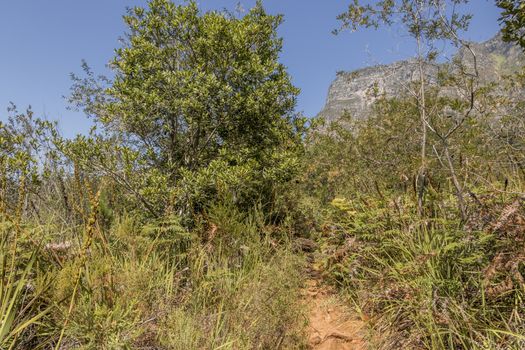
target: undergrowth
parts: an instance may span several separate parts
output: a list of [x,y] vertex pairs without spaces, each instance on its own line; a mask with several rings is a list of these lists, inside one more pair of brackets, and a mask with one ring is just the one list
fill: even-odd
[[409,195],[385,197],[357,196],[351,199],[337,198],[332,201],[329,219],[320,235],[327,277],[341,288],[342,294],[354,304],[371,326],[373,348],[387,349],[522,349],[525,345],[523,316],[525,289],[524,278],[525,207],[523,198],[485,196],[484,203],[465,225],[453,215],[454,201],[450,198],[431,201],[427,209],[432,215],[422,219],[417,213],[415,201]]
[[[185,230],[172,218],[148,224],[127,215],[117,218],[106,233],[98,225],[98,215],[92,214],[94,220],[74,229],[79,239],[56,243],[57,235],[48,236],[48,231],[29,226],[22,228],[28,236],[21,235],[18,247],[12,247],[15,238],[6,218],[2,227],[3,248],[9,243],[13,249],[2,249],[3,272],[1,301],[0,348],[29,349],[253,349],[300,348],[304,321],[303,311],[298,301],[301,278],[302,261],[288,249],[288,237],[267,226],[257,209],[244,215],[230,205],[218,205],[208,210],[206,222],[192,231]],[[32,241],[44,243],[40,253]],[[6,264],[14,255],[17,267]],[[27,242],[30,230],[32,239]]]

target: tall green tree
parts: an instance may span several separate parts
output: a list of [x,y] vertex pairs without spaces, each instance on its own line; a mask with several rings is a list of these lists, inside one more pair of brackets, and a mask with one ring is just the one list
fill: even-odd
[[276,34],[283,17],[266,14],[260,1],[245,15],[240,17],[225,11],[201,12],[194,0],[184,5],[178,5],[168,0],[151,0],[146,8],[132,8],[124,18],[129,30],[121,48],[117,49],[110,65],[114,72],[113,80],[99,81],[90,73],[86,79],[75,79],[72,99],[121,142],[135,152],[138,158],[150,167],[164,174],[173,185],[192,172],[207,168],[214,161],[222,159],[232,166],[253,162],[258,171],[268,172],[268,168],[276,166],[276,153],[294,152],[300,145],[300,119],[293,112],[299,90],[292,85],[285,67],[279,61],[283,40]]

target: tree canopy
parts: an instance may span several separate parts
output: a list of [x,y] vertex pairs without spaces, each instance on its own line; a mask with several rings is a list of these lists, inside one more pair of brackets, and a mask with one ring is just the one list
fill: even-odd
[[514,42],[519,45],[525,50],[525,3],[520,0],[497,0],[496,5],[502,9],[502,13],[500,18],[500,22],[503,26],[502,31],[504,40]]
[[140,7],[130,9],[124,18],[128,31],[121,47],[117,49],[110,65],[114,73],[114,79],[97,80],[90,71],[86,79],[75,78],[72,100],[82,107],[109,132],[135,153],[136,158],[158,173],[160,171],[172,184],[207,166],[221,158],[230,165],[250,164],[261,171],[269,174],[269,168],[276,166],[276,154],[297,150],[300,144],[301,119],[293,112],[299,90],[293,86],[285,67],[278,60],[283,44],[276,31],[283,17],[266,14],[260,1],[246,15],[240,16],[224,11],[201,12],[194,0],[182,6],[167,0],[152,0],[145,9]]

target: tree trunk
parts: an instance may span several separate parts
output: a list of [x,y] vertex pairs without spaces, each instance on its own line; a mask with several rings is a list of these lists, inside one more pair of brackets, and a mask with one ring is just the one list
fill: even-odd
[[418,208],[418,213],[421,217],[423,213],[423,200],[426,184],[427,162],[426,150],[427,138],[427,124],[425,92],[426,92],[425,85],[425,74],[421,39],[421,34],[418,34],[417,38],[418,56],[419,80],[419,85],[418,107],[422,131],[421,140],[421,164],[416,179],[416,184]]
[[455,170],[449,150],[447,142],[443,141],[444,152],[452,179],[455,188],[457,201],[458,201],[458,208],[460,212],[461,217],[463,224],[467,218],[466,206],[463,193],[464,195],[463,189],[457,177]]

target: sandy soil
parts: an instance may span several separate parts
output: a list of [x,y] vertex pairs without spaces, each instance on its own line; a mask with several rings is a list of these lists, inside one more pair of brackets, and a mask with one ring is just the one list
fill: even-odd
[[348,310],[338,299],[334,291],[330,288],[321,284],[320,278],[311,278],[307,282],[304,292],[304,299],[307,304],[309,312],[309,317],[308,342],[311,349],[316,350],[367,350],[366,342],[363,337],[364,331],[364,323],[356,317],[351,315]]

